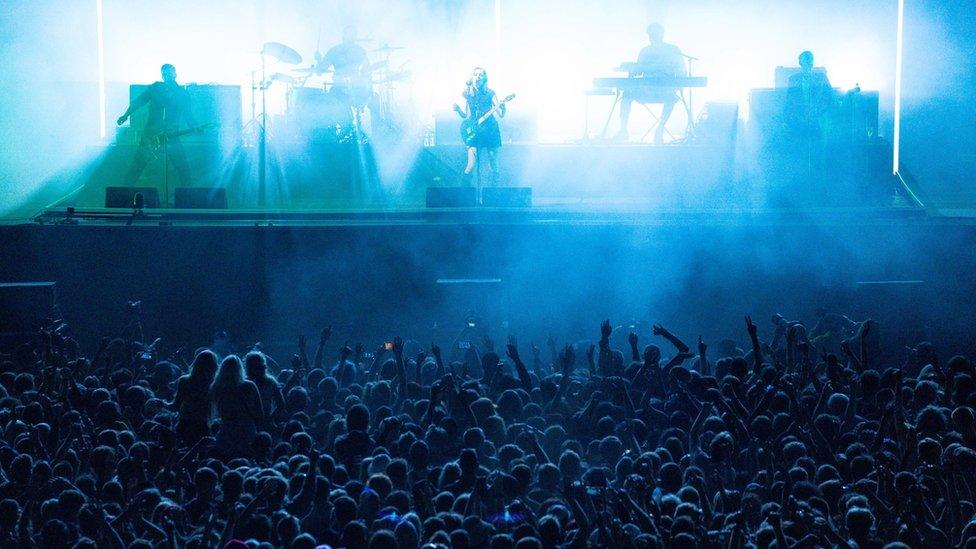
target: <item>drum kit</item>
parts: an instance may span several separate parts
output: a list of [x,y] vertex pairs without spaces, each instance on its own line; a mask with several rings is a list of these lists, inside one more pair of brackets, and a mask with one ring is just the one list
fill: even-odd
[[[284,119],[288,126],[304,133],[314,132],[318,135],[333,135],[338,142],[357,140],[364,143],[366,139],[362,124],[362,117],[368,106],[373,129],[380,127],[392,131],[399,131],[395,118],[395,92],[398,85],[408,82],[412,76],[408,61],[395,65],[392,57],[404,47],[386,45],[367,51],[378,60],[365,67],[356,75],[337,75],[334,68],[323,63],[321,54],[317,52],[314,57],[315,62],[309,66],[282,68],[282,65],[302,65],[303,57],[298,51],[282,43],[269,42],[264,44],[260,52],[262,63],[261,68],[252,73],[252,113],[254,122],[261,132],[262,141],[267,120],[264,114],[257,114],[256,100],[259,94],[262,105],[261,112],[265,112],[265,92],[277,83],[285,87],[287,100]],[[268,65],[274,65],[276,71],[269,77],[265,75]],[[260,83],[256,77],[260,71]]]

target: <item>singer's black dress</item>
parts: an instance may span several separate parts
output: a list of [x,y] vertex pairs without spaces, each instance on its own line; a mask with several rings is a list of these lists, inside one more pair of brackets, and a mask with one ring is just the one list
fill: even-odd
[[[471,118],[476,120],[492,109],[495,101],[495,92],[489,88],[484,90],[478,90],[473,93],[465,92],[464,96],[467,102],[467,110]],[[475,138],[470,144],[471,147],[480,148],[501,148],[501,137],[498,122],[495,116],[491,116],[481,125]]]

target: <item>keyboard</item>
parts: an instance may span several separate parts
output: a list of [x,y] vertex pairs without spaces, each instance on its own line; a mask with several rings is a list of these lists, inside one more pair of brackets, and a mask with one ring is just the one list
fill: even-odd
[[658,88],[698,88],[707,86],[707,78],[698,76],[692,77],[683,76],[677,77],[667,77],[650,76],[646,77],[604,77],[596,78],[592,81],[595,88],[614,88],[618,90],[632,90]]

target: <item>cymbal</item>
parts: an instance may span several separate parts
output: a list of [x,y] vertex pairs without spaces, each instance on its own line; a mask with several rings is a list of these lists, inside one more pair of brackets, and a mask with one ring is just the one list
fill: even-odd
[[326,69],[324,70],[320,69],[316,66],[312,66],[310,67],[306,67],[291,69],[293,72],[307,74],[314,74],[319,75],[334,72],[333,69]]
[[303,61],[301,55],[295,50],[283,44],[275,42],[269,42],[264,44],[261,53],[286,64],[299,64]]
[[274,73],[270,78],[271,81],[276,81],[285,83],[290,85],[294,85],[298,82],[296,78],[290,75],[283,73]]
[[412,72],[408,70],[404,70],[390,73],[382,78],[375,79],[373,82],[375,84],[383,84],[397,82],[403,80],[408,79],[412,77]]
[[389,53],[394,51],[406,49],[405,47],[395,46],[391,46],[388,44],[384,44],[382,47],[371,50],[371,53]]

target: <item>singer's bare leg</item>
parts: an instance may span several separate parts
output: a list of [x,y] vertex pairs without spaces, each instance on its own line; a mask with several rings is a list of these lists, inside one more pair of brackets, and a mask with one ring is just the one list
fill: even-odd
[[499,148],[489,148],[484,150],[486,150],[488,158],[488,162],[491,173],[487,185],[493,187],[498,185],[499,179],[498,149]]
[[477,148],[473,147],[468,147],[467,152],[467,162],[466,166],[464,170],[464,175],[469,176],[473,173],[476,167],[478,158],[478,152]]

